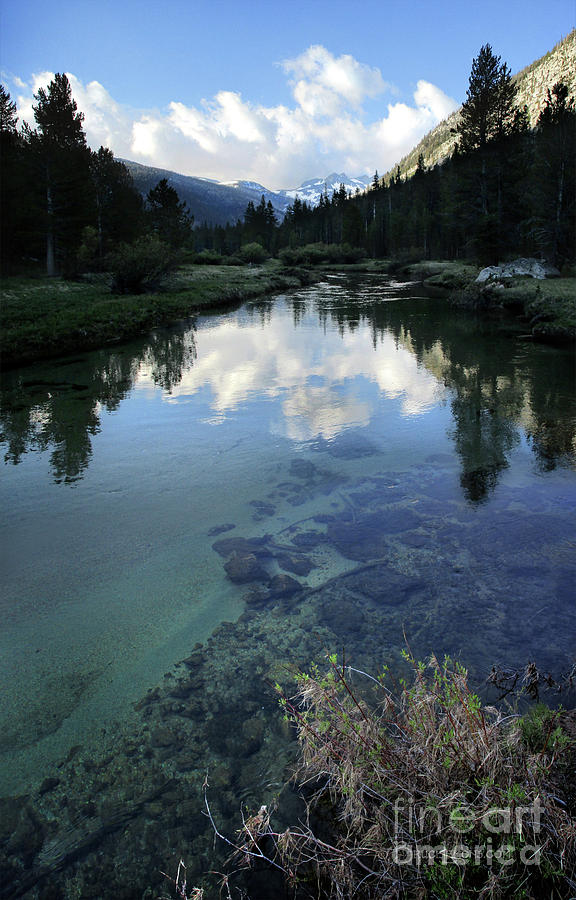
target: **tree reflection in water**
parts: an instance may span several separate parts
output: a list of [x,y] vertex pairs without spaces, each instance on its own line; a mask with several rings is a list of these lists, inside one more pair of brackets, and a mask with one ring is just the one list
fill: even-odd
[[[378,280],[346,279],[307,289],[289,298],[290,312],[283,327],[296,329],[316,327],[318,347],[327,328],[336,329],[343,339],[368,327],[375,354],[386,340],[416,358],[416,363],[450,391],[452,418],[450,434],[461,464],[460,482],[464,496],[471,503],[480,503],[490,495],[510,461],[510,454],[525,436],[541,470],[550,470],[561,464],[574,464],[576,415],[566,399],[572,396],[573,358],[568,351],[522,344],[509,334],[504,334],[500,325],[451,308],[437,300],[418,298],[382,302],[396,297],[399,290]],[[170,395],[195,365],[198,344],[193,326],[187,321],[171,329],[158,330],[143,340],[56,363],[35,366],[5,375],[1,397],[0,416],[6,461],[17,465],[28,451],[48,451],[54,481],[72,483],[82,478],[93,456],[92,437],[100,432],[101,411],[115,411],[132,390],[141,372]],[[256,345],[258,355],[275,354],[274,343],[267,340],[267,331],[274,320],[274,302],[262,299],[248,306],[247,318],[259,331]],[[301,384],[305,385],[309,372],[302,356]]]
[[168,331],[156,331],[145,341],[134,342],[118,350],[105,349],[62,364],[45,364],[6,374],[0,399],[0,439],[6,444],[5,461],[16,465],[21,462],[23,455],[31,451],[50,451],[50,467],[55,483],[73,483],[82,478],[92,458],[92,437],[100,432],[102,411],[113,412],[130,393],[143,366],[147,367],[155,384],[169,393],[193,364],[196,356],[195,334],[189,323]]

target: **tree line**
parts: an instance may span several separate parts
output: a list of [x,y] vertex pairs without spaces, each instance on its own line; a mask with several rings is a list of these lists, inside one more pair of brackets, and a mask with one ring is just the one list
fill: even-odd
[[[57,74],[47,88],[39,88],[33,108],[36,128],[19,127],[16,105],[0,84],[1,237],[0,263],[4,274],[43,264],[48,275],[109,268],[111,256],[123,252],[129,273],[138,255],[155,260],[155,267],[181,247],[201,252],[198,260],[217,262],[221,257],[255,261],[277,254],[288,263],[312,263],[337,258],[351,261],[361,256],[404,258],[461,258],[489,264],[513,255],[542,256],[559,265],[574,260],[576,242],[575,211],[576,106],[565,85],[559,82],[550,89],[535,126],[531,128],[527,109],[516,104],[516,88],[507,65],[485,44],[473,62],[466,99],[461,109],[453,154],[440,164],[427,169],[422,153],[413,177],[402,179],[399,169],[384,179],[375,174],[369,190],[351,196],[342,185],[330,198],[326,191],[315,208],[296,197],[280,223],[270,202],[248,203],[243,220],[225,226],[193,225],[193,216],[165,178],[142,199],[126,167],[105,147],[93,152],[87,145],[82,120],[65,74]],[[119,288],[130,291],[129,276]]]
[[94,152],[88,147],[83,127],[84,115],[78,111],[66,74],[56,74],[47,89],[39,88],[33,107],[36,129],[25,123],[19,130],[16,104],[0,84],[0,160],[2,169],[0,183],[1,270],[5,274],[42,265],[48,275],[73,275],[84,269],[96,270],[108,267],[110,255],[124,245],[140,241],[153,242],[162,250],[180,247],[191,238],[193,218],[172,187],[163,178],[143,199],[135,187],[128,169],[105,146]]
[[369,191],[351,196],[342,185],[330,198],[324,193],[315,209],[297,197],[289,207],[283,222],[273,229],[247,227],[249,209],[244,223],[217,228],[201,227],[196,238],[202,246],[226,254],[235,253],[249,230],[252,238],[290,261],[322,261],[327,251],[324,245],[345,245],[341,255],[353,258],[352,248],[374,258],[392,257],[469,259],[487,265],[513,255],[542,256],[559,265],[574,260],[576,244],[575,212],[576,106],[565,84],[558,83],[548,90],[546,102],[532,129],[527,108],[516,104],[516,88],[509,69],[486,43],[473,62],[466,99],[460,111],[454,151],[448,159],[428,169],[421,153],[413,177],[401,178],[399,166],[390,176],[381,179],[376,171]]

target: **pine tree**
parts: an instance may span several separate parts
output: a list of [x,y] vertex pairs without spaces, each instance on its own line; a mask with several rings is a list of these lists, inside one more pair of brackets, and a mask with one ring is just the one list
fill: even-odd
[[190,237],[193,219],[185,203],[180,201],[177,191],[169,185],[167,179],[161,179],[156,186],[147,193],[148,215],[152,229],[160,239],[174,248],[181,248]]
[[542,129],[552,125],[562,124],[569,121],[575,115],[576,111],[575,101],[574,97],[569,98],[569,89],[563,82],[558,82],[553,86],[552,90],[548,89],[546,102],[538,118],[537,127]]
[[456,129],[459,136],[460,149],[465,152],[483,147],[492,139],[506,134],[514,114],[516,89],[509,70],[505,63],[500,63],[500,56],[495,56],[490,45],[486,44],[481,49],[478,56],[473,61],[466,101],[461,108],[460,121]]
[[93,219],[93,197],[90,173],[90,155],[82,125],[84,118],[72,96],[70,84],[65,74],[57,73],[47,90],[41,87],[35,97],[37,104],[33,109],[39,132],[28,132],[29,145],[35,156],[43,185],[43,196],[41,202],[44,218],[47,275],[55,275],[58,268],[69,269],[73,267],[83,228]]
[[27,213],[28,204],[25,202],[28,182],[25,161],[23,154],[23,143],[17,131],[18,118],[16,104],[12,101],[9,93],[0,84],[0,260],[2,272],[7,272],[20,254],[22,247],[22,232]]
[[96,210],[97,255],[100,262],[103,258],[106,252],[119,242],[132,242],[138,236],[143,224],[141,196],[134,186],[131,175],[125,165],[115,159],[112,151],[101,146],[98,151],[91,154],[90,170],[94,191]]
[[573,257],[576,240],[576,177],[574,163],[576,156],[576,104],[566,85],[559,81],[548,92],[546,103],[539,116],[536,132],[536,151],[535,194],[539,202],[535,211],[537,242],[540,250],[559,266],[567,259]]
[[4,86],[0,84],[0,133],[16,133],[16,128],[18,120],[16,103],[12,101],[9,93],[5,90]]
[[77,105],[72,96],[70,84],[66,75],[57,73],[46,91],[42,87],[34,97],[38,101],[37,106],[33,106],[35,119],[42,137],[47,145],[61,149],[77,149],[86,147],[86,140],[82,125],[84,118],[83,113],[77,111]]

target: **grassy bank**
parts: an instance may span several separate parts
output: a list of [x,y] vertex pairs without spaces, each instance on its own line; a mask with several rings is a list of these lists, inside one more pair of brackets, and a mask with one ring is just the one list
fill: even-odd
[[496,305],[519,310],[528,325],[528,330],[535,339],[547,340],[576,341],[576,277],[539,280],[524,277],[509,279],[499,288],[492,286],[487,288],[484,295]]
[[329,270],[398,275],[422,282],[430,290],[446,296],[455,304],[482,311],[511,310],[525,322],[527,335],[547,341],[574,341],[576,337],[576,279],[572,277],[539,281],[529,278],[507,279],[501,284],[476,285],[478,267],[458,261],[426,261],[404,265],[387,260],[367,260],[355,264],[318,266],[311,269],[286,269],[277,261],[242,267],[189,265],[180,268],[159,292],[139,295],[116,295],[111,293],[109,276],[100,276],[87,283],[34,277],[8,278],[4,280],[0,310],[0,368],[8,368],[42,359],[94,348],[128,339],[152,328],[206,310],[220,308],[252,298],[295,288],[321,278]]
[[271,262],[261,266],[230,267],[222,266],[183,266],[159,292],[135,296],[111,294],[109,277],[96,278],[92,283],[78,283],[46,278],[8,278],[4,280],[0,310],[0,367],[7,368],[41,359],[89,349],[130,338],[149,329],[205,310],[222,307],[248,299],[297,287],[315,279],[303,270],[285,270],[277,263]]
[[500,310],[508,310],[520,318],[526,325],[526,335],[538,340],[554,342],[576,341],[576,277],[567,277],[539,280],[528,277],[504,278],[501,282],[475,283],[480,267],[456,261],[424,261],[406,266],[402,269],[409,277],[422,282],[428,289],[446,296],[455,305],[481,311],[494,312]]

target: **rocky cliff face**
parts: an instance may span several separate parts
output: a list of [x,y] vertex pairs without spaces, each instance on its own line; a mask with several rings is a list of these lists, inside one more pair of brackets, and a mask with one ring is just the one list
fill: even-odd
[[[576,95],[576,28],[568,36],[561,41],[548,53],[512,77],[518,87],[517,103],[520,107],[527,105],[530,116],[531,124],[535,124],[547,98],[547,90],[560,80],[569,87],[570,95]],[[416,169],[418,157],[422,152],[426,167],[434,166],[451,154],[456,141],[455,135],[450,132],[458,124],[459,110],[457,110],[425,136],[420,142],[399,164],[402,177],[411,176]]]

